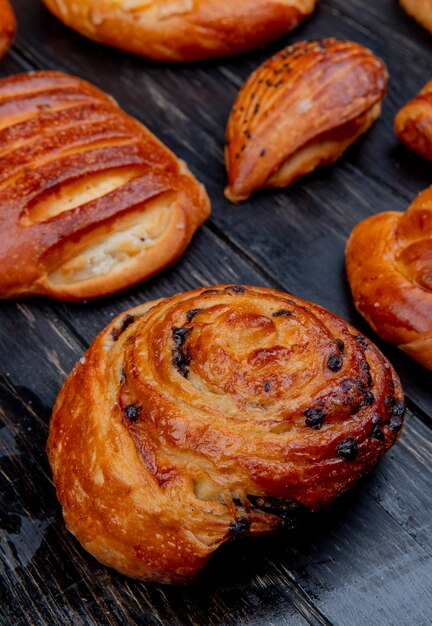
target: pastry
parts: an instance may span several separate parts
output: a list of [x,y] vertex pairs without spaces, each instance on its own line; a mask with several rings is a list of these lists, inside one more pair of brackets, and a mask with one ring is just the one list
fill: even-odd
[[265,534],[281,526],[292,527],[306,510],[314,511],[328,504],[358,481],[394,443],[400,433],[405,409],[402,388],[392,367],[375,346],[339,317],[316,305],[270,289],[227,285],[204,288],[144,304],[117,317],[97,338],[70,375],[59,394],[50,423],[48,454],[66,525],[88,551],[104,563],[128,575],[151,581],[182,584],[197,576],[218,546],[240,536]]
[[396,345],[428,369],[432,370],[432,186],[416,198],[406,213],[396,212],[383,212],[368,218],[355,227],[348,242],[346,252],[346,265],[348,278],[356,307],[380,337]]
[[6,53],[12,43],[16,30],[16,20],[11,6],[8,0],[0,0],[0,58]]
[[137,283],[168,266],[184,252],[195,231],[209,215],[210,207],[206,193],[184,165],[143,126],[120,110],[112,99],[91,85],[77,78],[56,72],[34,72],[0,80],[0,217],[3,235],[0,239],[0,297],[7,298],[40,294],[67,300],[94,298],[118,291]]
[[259,47],[281,36],[294,28],[313,11],[317,0],[253,0],[253,9],[249,0],[143,0],[44,0],[47,7],[67,25],[92,39],[142,56],[161,61],[191,61],[240,53]]
[[402,6],[409,15],[411,16],[425,28],[432,32],[432,0],[400,0]]
[[416,97],[403,107],[396,116],[395,123],[395,131],[400,141],[417,153],[427,159],[432,160],[432,81],[429,81]]
[[228,122],[225,153],[228,176],[227,198],[233,202],[243,201],[260,188],[284,187],[320,166],[334,161],[363,133],[370,127],[380,114],[382,101],[386,93],[387,73],[384,63],[367,49],[357,43],[327,39],[322,41],[300,42],[275,55],[252,74],[238,95]]

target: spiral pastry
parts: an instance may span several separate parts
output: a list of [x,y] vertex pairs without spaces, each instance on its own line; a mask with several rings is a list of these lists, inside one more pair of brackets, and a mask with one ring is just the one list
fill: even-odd
[[100,334],[68,378],[59,395],[50,424],[48,453],[67,527],[96,558],[126,574],[147,580],[171,583],[189,582],[204,566],[212,553],[222,544],[238,536],[266,534],[282,525],[291,527],[303,510],[318,510],[354,484],[394,444],[402,425],[405,408],[401,386],[393,368],[376,347],[340,318],[318,306],[270,289],[230,285],[199,289],[145,304],[118,317]]
[[416,198],[406,213],[396,212],[385,212],[369,217],[354,228],[346,247],[346,265],[348,278],[356,307],[380,337],[396,345],[425,367],[432,370],[432,186]]
[[395,119],[395,131],[400,141],[419,155],[429,160],[432,160],[432,80],[427,83],[416,97],[405,105],[398,113]]

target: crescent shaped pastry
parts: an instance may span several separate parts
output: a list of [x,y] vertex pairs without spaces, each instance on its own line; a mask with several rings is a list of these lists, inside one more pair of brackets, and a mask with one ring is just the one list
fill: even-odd
[[427,159],[432,160],[432,81],[429,81],[416,97],[407,104],[400,110],[395,119],[395,131],[400,141],[415,152]]
[[282,188],[321,166],[336,161],[350,145],[374,123],[381,111],[381,103],[386,94],[387,72],[384,63],[370,51],[356,43],[331,39],[321,41],[301,42],[287,48],[269,59],[250,76],[238,95],[227,124],[225,156],[229,182],[224,195],[232,202],[238,202],[246,199],[260,188]]
[[16,31],[16,22],[13,10],[8,0],[0,0],[0,58],[3,57],[11,45]]
[[313,11],[317,0],[253,0],[253,7],[250,0],[148,0],[43,0],[48,8],[67,25],[91,39],[140,55],[159,61],[190,61],[236,54],[259,47],[281,36],[294,28]]
[[432,370],[432,186],[417,197],[406,213],[396,212],[384,212],[368,218],[355,227],[349,239],[346,250],[346,269],[356,308],[370,324],[377,334],[385,340],[395,344],[425,367]]
[[432,0],[399,0],[402,6],[408,14],[412,17],[425,28],[431,32],[432,32]]
[[117,317],[97,338],[70,375],[59,394],[50,423],[48,454],[66,525],[88,551],[104,563],[128,575],[151,581],[182,584],[197,576],[218,546],[238,536],[266,534],[282,525],[293,526],[303,510],[318,510],[357,482],[395,442],[401,429],[405,409],[401,385],[392,367],[375,346],[339,317],[316,305],[270,289],[225,285],[200,289],[145,304]]
[[156,273],[176,260],[185,250],[195,231],[209,215],[210,205],[204,189],[181,162],[143,126],[120,110],[112,99],[91,85],[77,78],[56,72],[36,72],[0,79],[0,297],[7,298],[39,294],[67,300],[95,298],[129,287]]

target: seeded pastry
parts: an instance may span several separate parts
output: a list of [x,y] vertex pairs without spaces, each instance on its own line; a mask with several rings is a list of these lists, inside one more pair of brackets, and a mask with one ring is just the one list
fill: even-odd
[[383,212],[368,218],[355,227],[348,242],[346,252],[346,263],[347,273],[356,307],[380,337],[396,345],[426,368],[432,370],[432,186],[419,195],[406,212]]
[[262,535],[281,527],[294,527],[305,513],[328,505],[371,469],[399,437],[405,410],[403,392],[394,369],[375,346],[339,317],[316,305],[270,289],[230,284],[196,290],[144,304],[119,316],[97,338],[67,379],[58,397],[50,424],[48,454],[66,525],[87,550],[104,563],[130,576],[156,582],[185,583],[196,577],[219,546],[237,537]]
[[0,297],[7,298],[40,294],[67,300],[94,298],[116,292],[141,281],[168,266],[184,252],[195,231],[209,215],[210,205],[204,189],[181,162],[143,126],[120,110],[112,99],[91,85],[75,77],[55,72],[34,72],[0,80],[0,219],[1,223],[0,252]]
[[161,61],[190,61],[236,54],[259,47],[281,36],[294,28],[315,9],[316,0],[222,0],[44,0],[47,7],[67,25],[91,39],[140,55]]
[[225,153],[228,176],[227,198],[233,202],[240,202],[261,188],[284,187],[321,166],[335,161],[362,134],[367,131],[380,114],[382,101],[386,94],[387,74],[384,63],[370,51],[356,43],[327,39],[322,41],[302,42],[289,47],[268,60],[251,75],[238,95],[228,122]]
[[432,0],[400,0],[402,6],[410,16],[411,16],[425,28],[431,32],[432,32]]
[[427,159],[432,160],[432,81],[429,81],[420,92],[417,96],[402,108],[397,115],[395,121],[395,131],[400,141],[415,152]]
[[0,58],[6,53],[12,43],[16,30],[16,20],[11,6],[8,0],[0,0]]

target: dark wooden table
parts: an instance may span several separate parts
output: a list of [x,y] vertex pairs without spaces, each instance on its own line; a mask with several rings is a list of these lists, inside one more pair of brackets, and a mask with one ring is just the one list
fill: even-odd
[[[131,581],[95,562],[66,531],[52,485],[45,449],[50,412],[62,381],[93,338],[116,313],[144,301],[207,284],[229,282],[274,286],[319,303],[344,317],[376,341],[375,337],[353,308],[344,273],[343,255],[346,239],[353,226],[367,215],[386,210],[405,210],[415,195],[431,183],[431,166],[398,144],[391,129],[396,111],[432,76],[432,37],[410,20],[393,0],[320,0],[317,12],[294,33],[266,49],[239,58],[185,66],[159,65],[96,45],[65,29],[34,0],[13,0],[19,24],[17,43],[0,65],[0,76],[42,68],[53,68],[78,74],[112,94],[128,112],[140,119],[186,162],[206,185],[213,202],[213,214],[180,261],[159,276],[114,298],[81,304],[61,304],[42,299],[0,303],[0,389],[1,553],[0,620],[5,624],[257,624],[424,625],[432,623],[432,380],[432,376],[391,346],[377,342],[399,371],[408,397],[408,418],[401,440],[361,484],[326,511],[311,517],[296,532],[228,546],[216,555],[204,575],[188,588],[165,587]],[[352,39],[367,45],[387,61],[391,86],[381,119],[335,166],[325,168],[285,191],[260,194],[237,208],[223,198],[225,175],[223,160],[224,127],[236,92],[250,72],[271,53],[293,41],[327,36]]]

